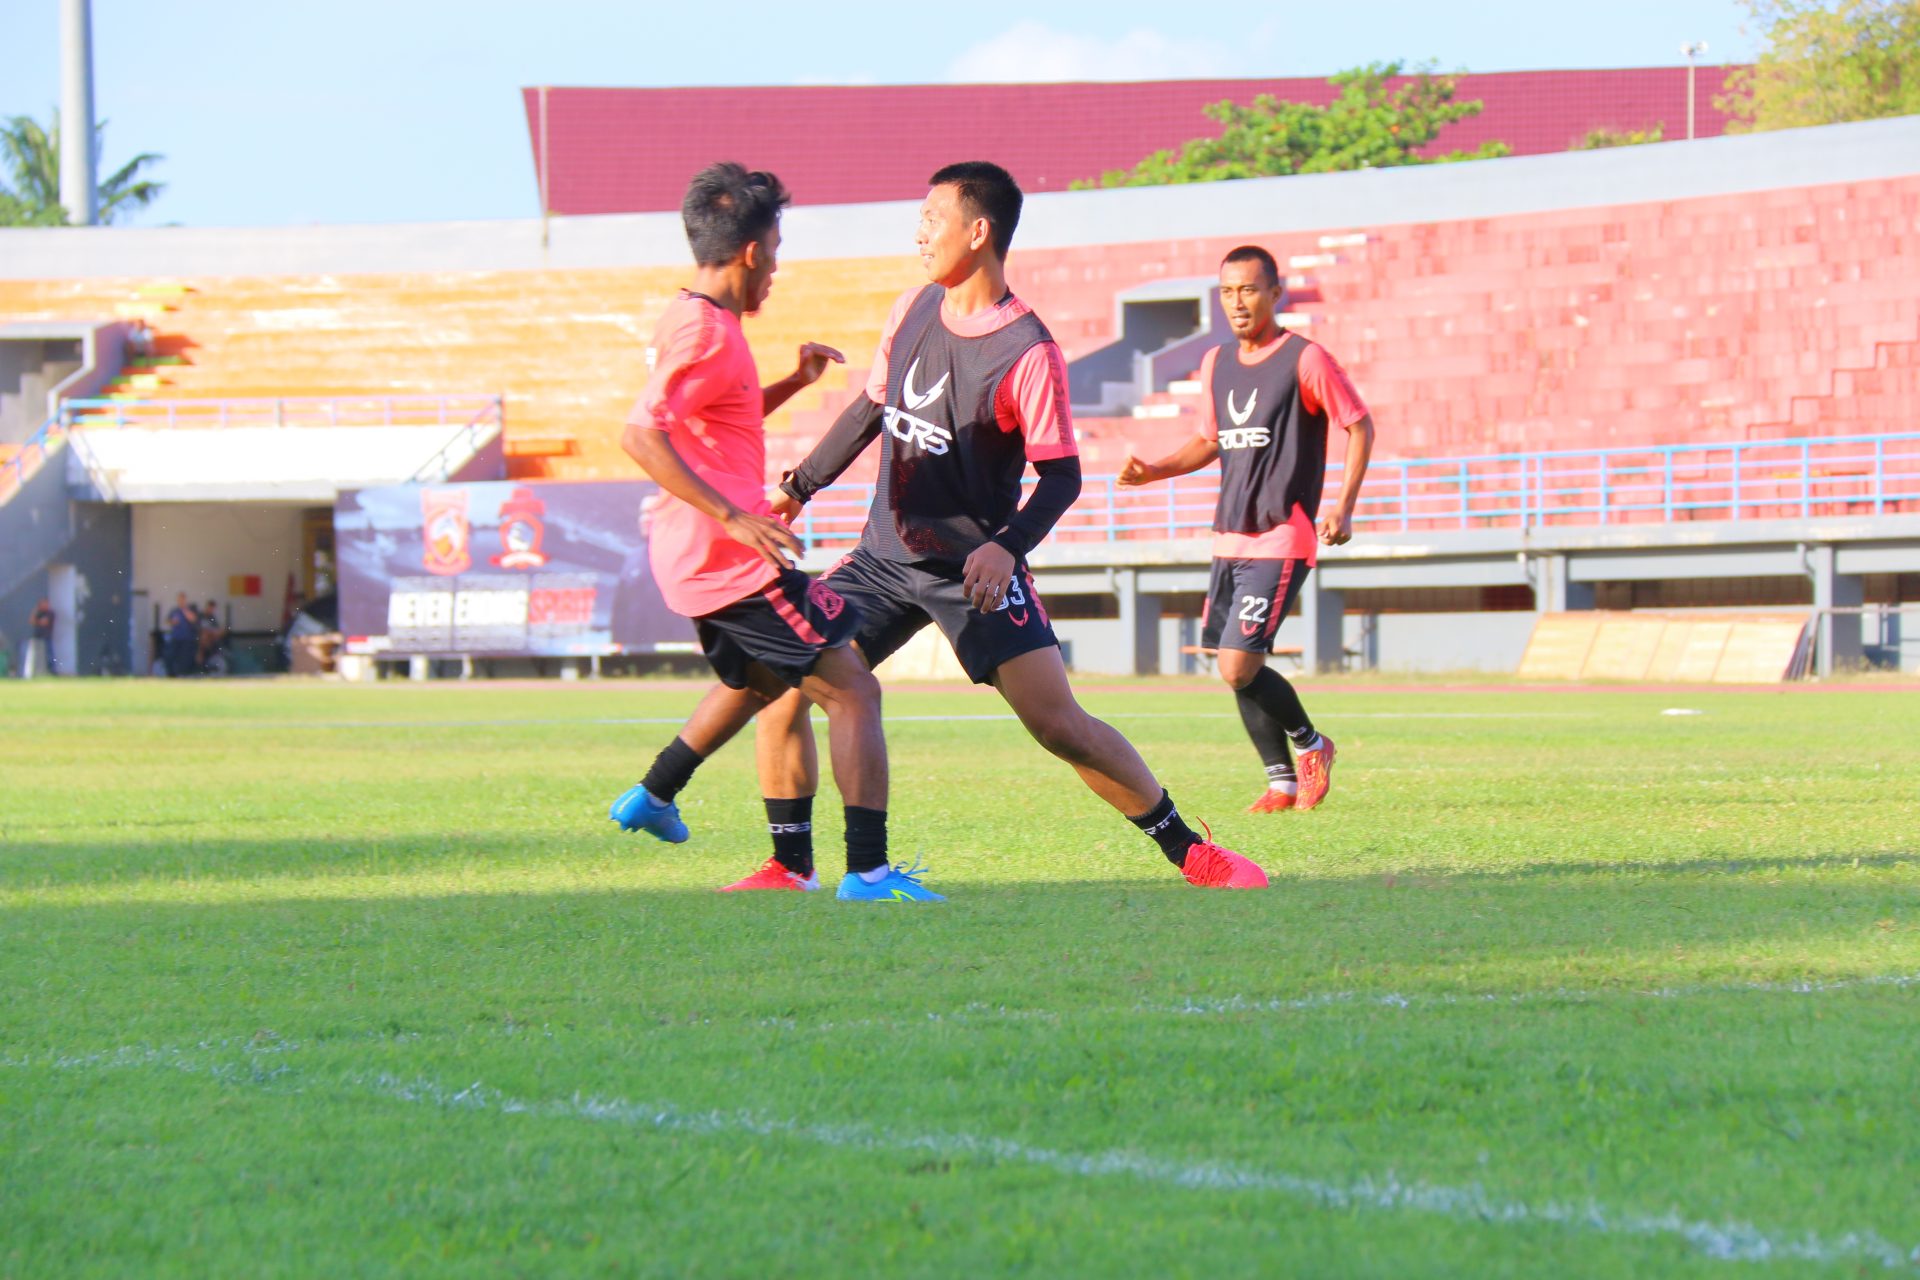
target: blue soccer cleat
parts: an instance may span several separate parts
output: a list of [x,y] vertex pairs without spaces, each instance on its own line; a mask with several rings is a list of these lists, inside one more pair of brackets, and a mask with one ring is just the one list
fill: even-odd
[[858,873],[848,872],[840,884],[836,896],[840,900],[867,901],[944,902],[944,896],[933,892],[920,884],[919,878],[925,869],[916,863],[915,867],[904,869],[893,866],[886,877],[874,883],[867,883]]
[[609,818],[626,831],[645,831],[666,843],[685,843],[689,838],[689,831],[673,802],[659,802],[639,783],[623,793],[610,807]]

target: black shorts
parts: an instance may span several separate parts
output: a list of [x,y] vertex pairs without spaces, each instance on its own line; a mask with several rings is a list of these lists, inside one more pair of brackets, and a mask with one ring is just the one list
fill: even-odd
[[762,591],[695,620],[697,635],[711,666],[724,684],[735,689],[749,688],[749,667],[756,661],[789,686],[797,688],[813,670],[822,652],[849,644],[856,634],[857,615],[838,592],[796,569],[788,569]]
[[1059,645],[1047,613],[1034,588],[1030,569],[1017,560],[1006,600],[994,611],[982,612],[965,600],[961,566],[930,562],[909,564],[885,560],[859,547],[822,575],[859,615],[857,639],[870,665],[877,666],[931,620],[946,635],[970,680],[985,685],[1002,663],[1029,651]]
[[1238,650],[1264,654],[1270,650],[1276,630],[1295,602],[1310,568],[1304,559],[1215,559],[1212,563],[1209,591],[1201,641],[1201,648]]

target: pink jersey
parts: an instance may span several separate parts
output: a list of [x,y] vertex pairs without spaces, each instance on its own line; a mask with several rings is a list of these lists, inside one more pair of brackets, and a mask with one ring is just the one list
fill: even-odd
[[[1349,429],[1369,413],[1344,370],[1321,345],[1283,330],[1274,340],[1258,349],[1251,358],[1239,356],[1244,365],[1258,364],[1278,353],[1290,338],[1306,343],[1298,368],[1301,403],[1309,412],[1325,414],[1329,428]],[[1258,534],[1216,533],[1212,554],[1216,559],[1298,559],[1317,565],[1318,540],[1313,522],[1296,502],[1287,523]],[[1209,440],[1218,440],[1218,423],[1211,393],[1202,397],[1200,435]],[[1211,386],[1215,362],[1222,348],[1214,347],[1204,355],[1198,379],[1203,387]]]
[[[995,418],[1002,431],[1023,431],[1026,457],[1031,462],[1077,455],[1077,445],[1072,426],[1066,364],[1057,343],[1048,341],[1036,344],[1020,358],[1002,380],[995,393]],[[994,332],[1031,313],[1031,308],[1011,293],[999,303],[971,316],[957,317],[943,310],[940,319],[950,333],[963,338],[978,338]],[[886,403],[891,342],[920,289],[903,292],[889,312],[867,384],[867,396],[876,404]]]
[[[737,507],[767,516],[763,398],[757,369],[736,315],[701,296],[683,290],[662,315],[654,339],[656,362],[651,378],[629,415],[629,425],[663,431],[687,466]],[[649,536],[649,559],[668,606],[689,618],[706,615],[766,588],[777,576],[776,570],[753,550],[727,536],[720,522],[674,497],[664,494]]]

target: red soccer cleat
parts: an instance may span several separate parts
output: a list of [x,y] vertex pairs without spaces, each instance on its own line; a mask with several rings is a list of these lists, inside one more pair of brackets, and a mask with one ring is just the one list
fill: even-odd
[[1268,879],[1263,869],[1247,858],[1212,842],[1209,829],[1207,840],[1197,841],[1189,847],[1182,870],[1188,882],[1198,887],[1241,889],[1263,888],[1268,886]]
[[1330,787],[1330,772],[1336,756],[1334,741],[1323,733],[1320,737],[1320,745],[1312,750],[1299,753],[1296,760],[1296,769],[1299,780],[1299,790],[1293,806],[1301,810],[1312,809],[1324,799]]
[[769,858],[756,872],[741,880],[720,888],[717,892],[728,892],[762,890],[814,891],[820,888],[817,876],[811,875],[803,877],[789,870],[773,858]]
[[1251,813],[1267,813],[1283,811],[1295,806],[1295,795],[1282,790],[1270,788],[1245,811]]

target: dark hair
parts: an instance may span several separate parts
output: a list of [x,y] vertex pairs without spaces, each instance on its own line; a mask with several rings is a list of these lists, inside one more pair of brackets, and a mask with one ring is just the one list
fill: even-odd
[[1252,245],[1242,245],[1229,251],[1222,260],[1221,265],[1239,262],[1257,262],[1261,264],[1271,285],[1276,286],[1280,285],[1280,277],[1276,261],[1270,252],[1260,246]]
[[955,186],[960,202],[972,217],[985,217],[991,228],[992,240],[997,256],[1004,261],[1020,218],[1023,201],[1022,192],[1009,172],[996,164],[982,161],[952,163],[940,169],[929,180],[930,186]]
[[695,261],[702,267],[719,267],[731,261],[747,244],[763,240],[792,198],[775,175],[762,171],[749,171],[735,162],[718,162],[698,172],[690,183],[682,205],[683,221]]

